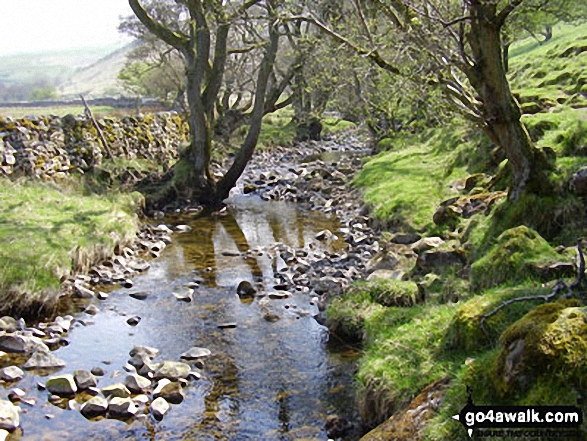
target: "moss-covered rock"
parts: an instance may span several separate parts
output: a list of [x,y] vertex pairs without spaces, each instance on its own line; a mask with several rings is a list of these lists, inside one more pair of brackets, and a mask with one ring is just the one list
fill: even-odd
[[518,297],[534,296],[547,294],[550,290],[549,288],[519,287],[517,288],[499,288],[486,291],[481,295],[477,295],[461,305],[454,315],[446,336],[446,345],[448,349],[463,350],[469,352],[483,350],[492,344],[497,343],[502,333],[513,323],[537,305],[531,301],[515,303],[503,308],[485,321],[485,331],[482,327],[482,316],[493,310],[505,301]]
[[570,299],[540,306],[534,309],[510,326],[503,334],[501,338],[502,349],[495,365],[495,386],[498,391],[505,395],[513,391],[519,393],[530,388],[541,375],[564,375],[568,378],[573,377],[582,385],[587,379],[587,361],[584,355],[587,350],[587,310],[578,300]]
[[520,282],[538,277],[535,268],[535,264],[542,265],[548,263],[557,263],[560,259],[560,255],[550,246],[548,242],[535,231],[523,225],[505,231],[497,238],[496,242],[485,255],[472,264],[470,273],[472,290],[478,291],[511,282]]
[[386,307],[396,306],[401,307],[406,307],[414,305],[422,300],[416,283],[409,281],[375,279],[367,283],[364,287],[368,293],[372,301]]

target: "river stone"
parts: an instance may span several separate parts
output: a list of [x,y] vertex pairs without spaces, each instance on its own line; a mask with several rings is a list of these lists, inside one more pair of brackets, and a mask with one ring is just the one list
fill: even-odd
[[146,378],[136,374],[129,374],[125,379],[124,383],[127,388],[133,393],[144,393],[151,385],[151,381]]
[[37,369],[55,369],[64,367],[66,364],[65,362],[54,355],[47,349],[41,348],[36,349],[31,356],[23,366],[23,368],[28,370]]
[[96,315],[98,312],[99,314],[99,309],[94,305],[90,305],[83,311],[87,314],[92,315]]
[[27,339],[20,335],[5,334],[0,336],[0,350],[4,351],[8,353],[23,353],[28,352],[29,345]]
[[129,353],[130,356],[133,357],[138,354],[145,354],[147,357],[152,358],[156,357],[159,353],[160,352],[158,349],[151,347],[142,345],[138,345],[138,346],[133,347]]
[[189,365],[185,363],[172,361],[165,361],[154,366],[155,368],[155,379],[162,379],[164,378],[172,380],[177,380],[181,378],[186,379],[191,369]]
[[158,382],[156,387],[153,392],[153,396],[155,399],[159,398],[163,398],[167,401],[174,404],[178,404],[182,402],[184,398],[182,387],[180,383],[175,381],[171,381],[165,378]]
[[134,402],[129,398],[114,397],[110,401],[108,407],[108,411],[110,416],[120,418],[128,418],[134,416],[138,411],[138,409]]
[[211,351],[209,349],[205,348],[193,347],[187,351],[182,354],[181,354],[180,358],[188,360],[195,360],[199,358],[202,358],[207,357],[211,355]]
[[249,281],[241,281],[238,286],[237,289],[237,294],[241,297],[249,297],[253,296],[256,292],[255,288],[252,285]]
[[187,302],[191,302],[192,300],[192,296],[194,292],[194,290],[190,288],[185,291],[178,293],[177,292],[173,292],[174,297],[179,301]]
[[170,411],[170,406],[168,402],[162,397],[158,397],[153,401],[149,407],[149,409],[154,418],[159,421],[163,419],[163,417]]
[[97,387],[97,380],[95,376],[89,371],[85,370],[75,370],[74,373],[74,379],[79,390],[86,390],[93,387]]
[[137,316],[133,316],[133,317],[128,318],[126,322],[131,326],[136,326],[140,323],[141,319],[141,317]]
[[4,400],[0,400],[0,429],[9,431],[13,431],[19,427],[20,423],[20,415],[21,409],[17,406],[13,405],[10,401]]
[[104,376],[105,374],[105,370],[102,368],[98,366],[91,368],[91,373],[95,376]]
[[129,296],[135,299],[140,300],[144,300],[148,297],[148,293],[144,292],[136,292],[134,293],[130,293]]
[[63,374],[65,375],[51,377],[47,380],[46,385],[47,390],[53,394],[61,397],[64,396],[69,396],[74,395],[77,391],[77,387],[73,375],[69,374]]
[[24,377],[24,373],[19,367],[15,366],[8,366],[0,369],[0,379],[6,382],[20,381]]
[[109,397],[125,398],[130,397],[131,393],[128,388],[124,384],[120,383],[115,383],[117,384],[110,385],[102,388],[101,390],[104,396],[108,398]]
[[192,231],[192,228],[188,225],[177,225],[175,228],[176,231],[179,232],[188,232]]
[[17,329],[17,322],[13,317],[9,316],[5,316],[1,318],[0,319],[0,330],[7,332],[15,332]]
[[92,418],[105,415],[108,409],[108,401],[103,397],[98,396],[94,396],[84,403],[81,407],[80,411],[83,416],[87,418]]

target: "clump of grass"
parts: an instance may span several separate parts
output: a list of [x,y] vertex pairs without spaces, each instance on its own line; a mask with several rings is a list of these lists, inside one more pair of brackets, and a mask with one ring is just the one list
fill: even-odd
[[47,183],[24,181],[16,182],[1,178],[0,195],[0,205],[4,208],[0,213],[0,241],[4,244],[0,249],[0,301],[3,313],[30,313],[32,309],[49,309],[56,300],[55,296],[62,278],[82,269],[75,266],[86,266],[98,257],[112,254],[116,243],[127,243],[134,237],[137,227],[136,210],[141,198],[138,194],[127,195],[115,194],[101,196],[85,194],[80,184],[72,181],[67,186],[64,182],[60,187]]

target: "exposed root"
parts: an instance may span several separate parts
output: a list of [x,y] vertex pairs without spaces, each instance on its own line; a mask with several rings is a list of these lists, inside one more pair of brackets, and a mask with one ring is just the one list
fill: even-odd
[[571,284],[567,284],[564,280],[558,280],[549,294],[543,295],[518,297],[505,301],[492,310],[484,314],[480,315],[481,319],[480,322],[481,328],[488,340],[491,338],[486,326],[486,321],[504,308],[512,304],[527,301],[542,300],[545,304],[558,298],[565,299],[573,297],[577,295],[577,290],[581,285],[584,276],[585,268],[585,260],[582,247],[582,239],[577,242],[577,252],[579,259],[579,266],[577,276],[575,280]]

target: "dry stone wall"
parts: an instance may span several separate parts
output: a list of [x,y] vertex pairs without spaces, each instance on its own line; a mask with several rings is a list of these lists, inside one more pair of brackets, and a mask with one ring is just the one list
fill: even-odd
[[[59,178],[73,172],[86,172],[96,165],[100,165],[107,155],[99,137],[98,132],[89,119],[82,115],[78,116],[68,115],[62,118],[54,116],[34,118],[13,119],[0,117],[0,176],[19,177],[23,176],[48,179]],[[188,139],[188,127],[184,119],[174,112],[166,112],[136,117],[125,117],[120,119],[108,118],[99,119],[98,123],[114,158],[133,159],[150,159],[162,164],[177,158],[179,146]]]

